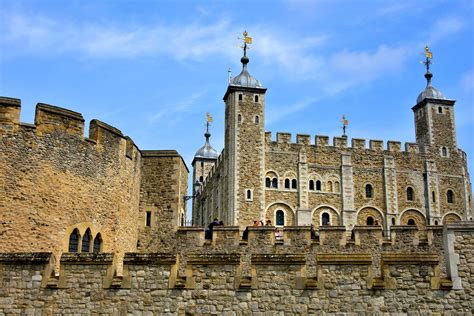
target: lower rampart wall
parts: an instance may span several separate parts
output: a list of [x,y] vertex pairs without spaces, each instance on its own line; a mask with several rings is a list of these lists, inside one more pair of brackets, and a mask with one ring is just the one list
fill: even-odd
[[333,227],[321,230],[312,240],[309,228],[299,227],[286,227],[282,239],[275,239],[274,228],[249,228],[247,241],[239,239],[239,229],[232,227],[215,228],[212,240],[205,240],[202,229],[191,228],[177,230],[176,247],[174,253],[129,253],[124,256],[123,276],[117,277],[113,271],[114,254],[74,254],[64,253],[60,259],[60,274],[51,274],[54,257],[49,253],[0,253],[0,313],[12,315],[93,314],[103,313],[112,315],[211,314],[243,315],[254,313],[309,314],[330,313],[398,313],[414,315],[437,313],[454,314],[471,314],[474,306],[474,222],[450,223],[442,229],[431,227],[423,232],[407,227],[394,227],[390,239],[383,237],[381,229],[374,227],[356,227],[352,238],[347,236],[343,227]]

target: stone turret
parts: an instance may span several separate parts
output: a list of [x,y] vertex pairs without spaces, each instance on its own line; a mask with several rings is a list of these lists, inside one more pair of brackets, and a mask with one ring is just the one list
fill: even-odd
[[244,226],[252,224],[254,219],[263,217],[265,205],[264,176],[264,155],[265,142],[264,119],[264,108],[265,102],[264,98],[266,90],[248,71],[247,43],[252,43],[244,32],[244,54],[241,59],[242,65],[242,72],[230,81],[224,97],[225,105],[225,154],[228,172],[227,185],[227,194],[226,198],[228,201],[227,224]]

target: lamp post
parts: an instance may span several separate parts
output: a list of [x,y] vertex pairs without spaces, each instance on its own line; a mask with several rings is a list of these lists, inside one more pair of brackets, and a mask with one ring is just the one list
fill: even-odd
[[[183,196],[183,202],[186,203],[186,201],[196,198],[200,195],[201,191],[202,184],[198,181],[196,181],[193,185],[193,195],[189,195]],[[193,223],[193,220],[191,220],[191,227]]]

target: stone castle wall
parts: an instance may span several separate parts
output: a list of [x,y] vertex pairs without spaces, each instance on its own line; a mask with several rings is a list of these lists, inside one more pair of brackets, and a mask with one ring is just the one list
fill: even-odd
[[0,130],[1,136],[0,155],[0,180],[2,191],[0,234],[0,249],[5,252],[52,252],[56,255],[67,250],[69,237],[74,228],[78,228],[82,237],[88,227],[94,237],[100,232],[103,242],[102,251],[121,253],[135,251],[136,247],[141,159],[140,152],[130,139],[123,136],[119,130],[97,120],[90,122],[89,138],[84,138],[84,120],[80,113],[44,104],[37,104],[34,125],[19,122],[20,108],[20,99],[0,98]]
[[[182,225],[181,220],[186,221],[186,204],[182,197],[188,195],[187,190],[187,183],[188,171],[186,166],[180,155],[175,150],[163,150],[159,151],[149,150],[142,151],[143,156],[142,177],[140,189],[140,206],[138,248],[139,251],[156,251],[159,249],[166,249],[178,226]],[[146,226],[146,213],[149,212],[151,217],[150,226]]]
[[472,312],[474,305],[474,222],[451,223],[444,227],[428,227],[426,238],[421,238],[420,231],[413,227],[393,226],[390,239],[383,238],[380,227],[355,227],[353,239],[346,236],[344,227],[328,227],[320,230],[319,239],[311,239],[308,227],[285,227],[282,240],[276,240],[273,227],[250,228],[247,241],[240,240],[238,227],[221,227],[214,229],[213,241],[205,241],[203,229],[184,228],[177,230],[173,251],[165,253],[126,253],[123,259],[124,277],[117,278],[110,272],[114,254],[63,254],[60,261],[60,273],[57,279],[49,278],[50,253],[0,254],[0,313],[11,314],[51,315],[56,313],[87,314],[105,313],[113,315],[140,314],[171,314],[175,315],[212,314],[244,315],[254,313],[314,314],[319,313],[399,313],[417,315],[436,313],[464,314]]
[[[290,133],[277,133],[276,141],[272,140],[271,132],[266,132],[265,153],[265,177],[278,178],[278,188],[265,188],[265,214],[262,218],[257,210],[250,212],[255,220],[259,218],[275,222],[275,212],[282,209],[285,213],[285,225],[296,225],[299,210],[308,210],[310,221],[316,226],[320,225],[320,217],[323,212],[332,213],[331,224],[351,226],[365,223],[367,216],[375,217],[387,230],[392,225],[406,225],[411,217],[421,226],[440,224],[447,218],[468,220],[472,218],[472,213],[470,200],[471,190],[465,154],[459,149],[453,149],[449,157],[441,157],[439,151],[432,151],[430,146],[420,147],[413,143],[406,143],[403,150],[400,142],[389,141],[385,149],[382,141],[374,140],[352,139],[351,145],[347,145],[347,139],[335,137],[331,145],[327,136],[316,136],[313,144],[309,135],[297,135],[297,142],[293,143]],[[204,183],[203,197],[212,202],[207,208],[205,203],[204,211],[221,219],[220,214],[211,210],[224,208],[216,204],[217,198],[213,196],[217,183],[216,170],[225,165],[218,162],[216,167],[212,169]],[[309,180],[321,181],[321,190],[309,190]],[[285,179],[297,179],[297,188],[285,188]],[[365,198],[365,184],[371,184],[373,188],[373,198]],[[455,198],[452,203],[447,203],[447,190],[453,190]],[[239,171],[239,177],[245,177],[250,174],[257,175],[249,170]],[[413,188],[413,200],[407,200],[407,187]],[[352,217],[343,215],[347,208],[344,203],[353,205],[349,209]],[[219,181],[225,182],[227,174],[220,171]],[[348,157],[349,164],[343,162],[343,156]],[[263,180],[258,186],[266,187]],[[205,224],[212,220],[209,215]],[[311,222],[300,222],[300,224],[308,224]],[[427,174],[426,181],[423,174]]]
[[[102,241],[100,252],[112,252],[117,254],[113,262],[121,262],[124,252],[140,251],[156,249],[164,240],[171,239],[179,225],[186,220],[186,204],[182,197],[187,194],[188,170],[180,155],[173,150],[140,151],[130,138],[122,135],[120,130],[97,120],[90,121],[89,138],[84,138],[84,119],[80,113],[45,104],[37,104],[34,124],[20,123],[20,111],[21,103],[19,99],[0,97],[0,189],[0,252],[52,252],[55,258],[59,258],[62,252],[69,252],[69,237],[76,228],[79,232],[79,252],[83,251],[80,245],[83,236],[90,230],[92,241],[99,235]],[[146,211],[152,211],[151,227],[146,227]],[[122,273],[118,264],[116,273]]]

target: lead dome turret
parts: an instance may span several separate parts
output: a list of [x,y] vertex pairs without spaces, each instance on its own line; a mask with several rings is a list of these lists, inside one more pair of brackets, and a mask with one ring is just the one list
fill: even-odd
[[204,135],[206,139],[204,146],[198,149],[194,157],[195,158],[213,159],[217,159],[218,157],[218,153],[210,144],[209,139],[211,135],[207,129]]
[[427,80],[427,85],[425,89],[418,95],[416,102],[419,103],[425,99],[428,98],[428,99],[432,99],[445,100],[446,99],[442,93],[441,92],[441,91],[432,86],[431,81],[432,76],[433,76],[431,72],[427,71],[425,75],[425,77]]

